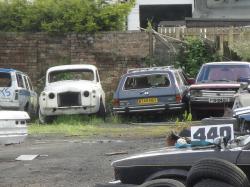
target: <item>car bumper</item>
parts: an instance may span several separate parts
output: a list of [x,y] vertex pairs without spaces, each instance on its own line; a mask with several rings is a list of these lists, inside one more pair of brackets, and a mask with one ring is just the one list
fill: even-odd
[[190,101],[190,106],[192,110],[207,110],[212,111],[210,110],[221,111],[228,107],[231,108],[233,106],[233,102],[219,103],[212,103],[200,101],[192,101],[191,103]]
[[171,110],[169,111],[176,110],[181,110],[185,108],[185,104],[184,103],[180,103],[178,104],[170,104],[154,105],[138,106],[121,107],[113,107],[113,112],[116,113],[130,113],[141,112],[156,111],[160,111]]
[[41,108],[41,111],[43,115],[51,116],[56,115],[75,114],[93,114],[98,112],[98,110],[97,106],[90,107],[84,106],[85,107],[80,106],[80,107],[78,106],[76,107],[65,107],[55,108],[57,107],[53,108]]

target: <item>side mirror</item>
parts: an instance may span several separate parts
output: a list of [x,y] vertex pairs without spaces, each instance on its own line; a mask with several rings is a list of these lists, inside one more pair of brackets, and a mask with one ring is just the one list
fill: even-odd
[[246,90],[248,87],[248,83],[246,82],[242,82],[240,83],[240,87],[242,90]]
[[193,78],[188,78],[187,81],[188,84],[191,85],[195,83],[195,79]]

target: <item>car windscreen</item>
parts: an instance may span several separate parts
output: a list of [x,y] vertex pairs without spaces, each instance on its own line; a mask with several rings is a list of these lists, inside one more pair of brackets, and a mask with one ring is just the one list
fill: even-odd
[[0,87],[11,87],[11,81],[12,83],[11,78],[11,77],[10,73],[2,72],[0,72]]
[[52,83],[53,82],[68,80],[84,80],[93,81],[94,79],[94,72],[92,70],[88,69],[75,69],[73,70],[68,70],[58,71],[54,71],[49,73],[48,82]]
[[147,75],[133,76],[127,77],[124,86],[124,90],[139,89],[154,87],[166,87],[170,86],[170,82],[169,78],[167,74],[149,74],[151,75]]
[[205,65],[207,66],[203,66],[203,67],[197,78],[197,82],[207,82],[226,81],[238,81],[242,78],[249,78],[250,76],[250,69],[248,65]]

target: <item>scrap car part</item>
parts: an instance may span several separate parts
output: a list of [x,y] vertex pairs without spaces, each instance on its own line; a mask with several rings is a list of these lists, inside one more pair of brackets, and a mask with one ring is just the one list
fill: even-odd
[[28,134],[26,120],[29,120],[30,118],[27,112],[21,111],[0,111],[0,144],[9,144],[20,143],[24,141]]

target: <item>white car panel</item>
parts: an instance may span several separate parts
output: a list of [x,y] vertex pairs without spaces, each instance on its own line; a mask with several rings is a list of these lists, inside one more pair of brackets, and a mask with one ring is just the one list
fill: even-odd
[[30,118],[27,112],[21,111],[0,111],[0,144],[7,144],[20,143],[24,141],[28,134],[28,132],[26,120],[30,119]]

